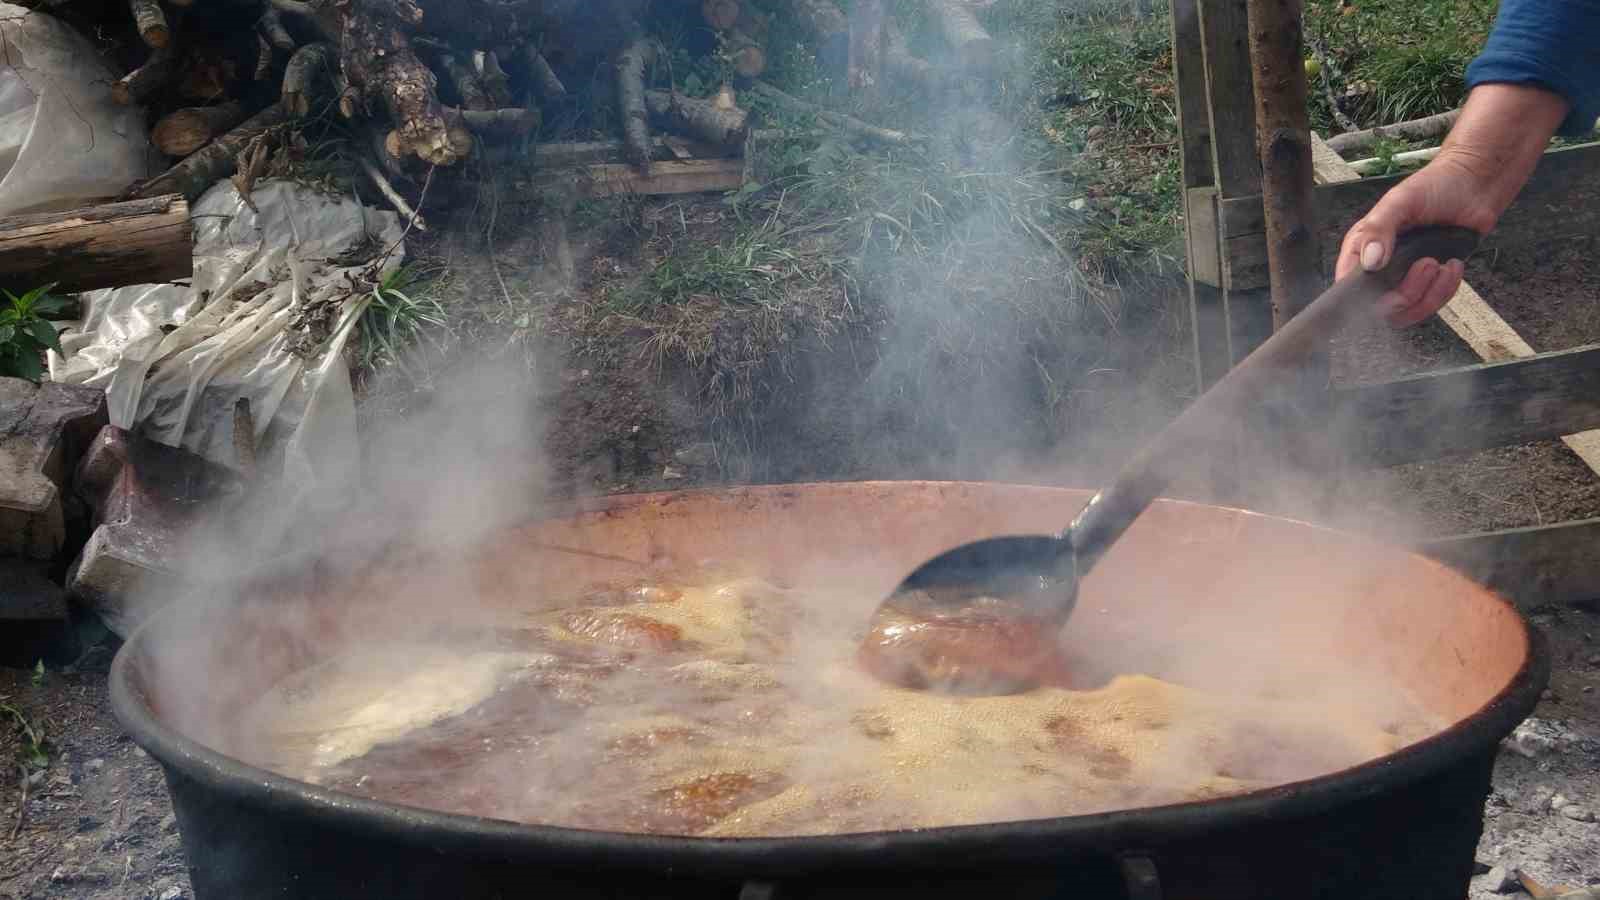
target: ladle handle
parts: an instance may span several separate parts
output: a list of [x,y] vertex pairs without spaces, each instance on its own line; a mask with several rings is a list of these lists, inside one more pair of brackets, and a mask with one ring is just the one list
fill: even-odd
[[1111,485],[1096,494],[1080,512],[1067,534],[1080,579],[1166,487],[1184,464],[1211,438],[1237,430],[1247,409],[1267,395],[1267,390],[1304,364],[1314,350],[1353,320],[1378,316],[1377,303],[1385,292],[1397,286],[1417,260],[1432,258],[1442,262],[1454,259],[1466,260],[1476,248],[1481,235],[1460,227],[1429,226],[1409,231],[1398,238],[1389,266],[1377,272],[1359,271],[1336,282],[1224,376],[1149,442],[1121,471]]

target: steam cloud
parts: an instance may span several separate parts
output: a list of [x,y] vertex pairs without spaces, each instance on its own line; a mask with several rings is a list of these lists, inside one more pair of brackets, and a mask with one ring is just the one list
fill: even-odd
[[[544,449],[549,422],[539,402],[550,390],[521,361],[486,356],[442,379],[428,406],[406,419],[382,423],[366,440],[371,452],[357,480],[299,493],[292,485],[263,488],[229,518],[197,533],[187,555],[189,575],[205,587],[181,599],[195,625],[162,635],[152,667],[167,719],[191,734],[225,744],[236,735],[238,705],[259,698],[264,674],[276,677],[360,650],[356,682],[401,680],[431,658],[447,668],[455,645],[439,633],[493,618],[502,606],[519,602],[504,584],[460,565],[484,542],[543,511],[552,497],[552,467]],[[941,422],[955,443],[916,455],[894,441],[868,452],[872,474],[881,477],[917,476],[942,466],[978,479],[1052,481],[1111,471],[1118,451],[1085,454],[1094,443],[1072,434],[1074,451],[1091,457],[1087,465],[1051,462],[1037,420],[1040,362],[1021,358],[964,386],[956,403],[944,391],[961,380],[926,380],[930,334],[944,327],[986,347],[1028,348],[1026,314],[952,281],[940,285],[927,278],[898,282],[916,290],[883,295],[889,326],[852,398],[860,420],[928,417]],[[1416,713],[1381,677],[1352,672],[1348,659],[1331,659],[1312,625],[1284,627],[1285,620],[1327,624],[1325,614],[1284,611],[1316,600],[1316,590],[1293,595],[1282,578],[1268,575],[1233,599],[1223,629],[1211,621],[1130,618],[1111,631],[1116,641],[1067,636],[1085,671],[1099,687],[1120,675],[1151,673],[1215,693],[1251,710],[1245,699],[1261,695],[1313,705],[1329,703],[1380,726]],[[848,650],[873,598],[848,597],[860,619],[841,614],[837,596],[800,597],[815,628],[799,635],[780,677],[794,701],[817,711],[809,729],[828,743],[804,755],[789,774],[794,781],[824,784],[841,763],[880,751],[852,720],[862,707],[883,699],[877,687],[841,674],[840,654]],[[318,584],[336,584],[359,573],[376,581],[349,602],[369,617],[322,613],[300,602],[262,602],[248,573],[308,551],[318,560]],[[560,757],[493,756],[480,777],[526,805],[547,792],[565,791],[594,765],[592,758],[563,743]],[[679,682],[627,685],[634,698],[616,708],[614,725],[647,713],[694,712],[697,695]],[[991,114],[984,121],[1002,129],[973,150],[972,169],[1002,173],[1020,171],[1015,137]],[[1157,758],[1168,788],[1207,774],[1209,762],[1196,744],[1175,739]],[[1258,484],[1265,501],[1283,509],[1328,499],[1325,485],[1281,473]],[[255,622],[272,639],[219,641],[205,624],[217,618]],[[790,408],[788,428],[800,432],[841,411],[837,404],[808,409]],[[966,237],[974,252],[990,252],[1003,240],[975,217]],[[1352,571],[1351,590],[1365,579],[1381,579],[1387,557],[1374,556],[1369,569]],[[983,809],[990,815],[1044,815],[1048,806]],[[503,576],[518,589],[541,583],[538,572]],[[1339,447],[1338,423],[1324,423],[1324,444]],[[959,123],[973,110],[964,106],[934,120]],[[1203,470],[1181,489],[1206,494]],[[135,603],[153,610],[173,598],[141,597]],[[1028,754],[1019,751],[995,765],[1022,765]],[[1021,265],[1014,254],[992,257],[1000,265]],[[1108,607],[1079,615],[1117,617]],[[1062,509],[1063,526],[1075,510]]]

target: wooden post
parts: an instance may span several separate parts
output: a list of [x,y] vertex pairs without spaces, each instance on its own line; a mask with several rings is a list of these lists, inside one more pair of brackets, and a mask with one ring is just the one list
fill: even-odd
[[1203,391],[1218,380],[1231,365],[1227,321],[1221,289],[1221,245],[1216,223],[1217,210],[1203,41],[1197,0],[1172,0],[1171,13],[1174,77],[1177,95],[1184,199],[1184,218],[1187,246],[1187,265],[1192,334],[1198,390]]
[[[1303,55],[1302,0],[1248,0],[1249,50],[1255,88],[1255,110],[1261,167],[1272,328],[1278,330],[1320,293],[1323,285],[1312,196],[1313,167]],[[1308,356],[1304,367],[1280,384],[1278,396],[1261,410],[1260,445],[1267,455],[1262,464],[1274,468],[1292,460],[1308,471],[1335,472],[1344,465],[1325,441],[1314,440],[1327,416],[1329,376],[1326,343]],[[1324,479],[1318,506],[1331,504],[1339,479]]]
[[1250,57],[1255,85],[1256,126],[1259,143],[1273,327],[1275,331],[1319,293],[1322,285],[1312,198],[1313,168],[1302,45],[1301,0],[1248,0]]
[[[1261,189],[1261,171],[1256,132],[1253,77],[1249,57],[1247,0],[1197,0],[1201,29],[1216,198],[1219,203],[1228,198],[1258,195]],[[1228,284],[1229,260],[1223,258],[1222,299],[1229,332],[1231,362],[1241,360],[1271,334],[1270,295],[1264,290],[1237,290]],[[1218,239],[1226,241],[1225,230]]]

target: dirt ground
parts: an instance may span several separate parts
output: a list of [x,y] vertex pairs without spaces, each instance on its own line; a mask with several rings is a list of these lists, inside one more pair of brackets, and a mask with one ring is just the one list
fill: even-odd
[[0,730],[0,759],[6,762],[7,777],[0,781],[0,848],[0,898],[82,898],[86,900],[177,900],[191,896],[182,849],[162,773],[156,763],[123,734],[110,709],[106,677],[111,655],[100,651],[74,672],[50,671],[37,682],[32,671],[0,667],[0,702],[19,710],[49,743],[49,768],[36,772],[25,790],[19,786],[16,762],[21,753],[19,730],[8,720]]

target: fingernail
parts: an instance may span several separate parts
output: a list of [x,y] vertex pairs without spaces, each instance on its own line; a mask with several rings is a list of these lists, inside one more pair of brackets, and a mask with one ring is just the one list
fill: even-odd
[[1374,241],[1367,244],[1363,249],[1361,256],[1361,261],[1363,268],[1369,271],[1375,271],[1381,267],[1383,259],[1384,249],[1381,243]]

